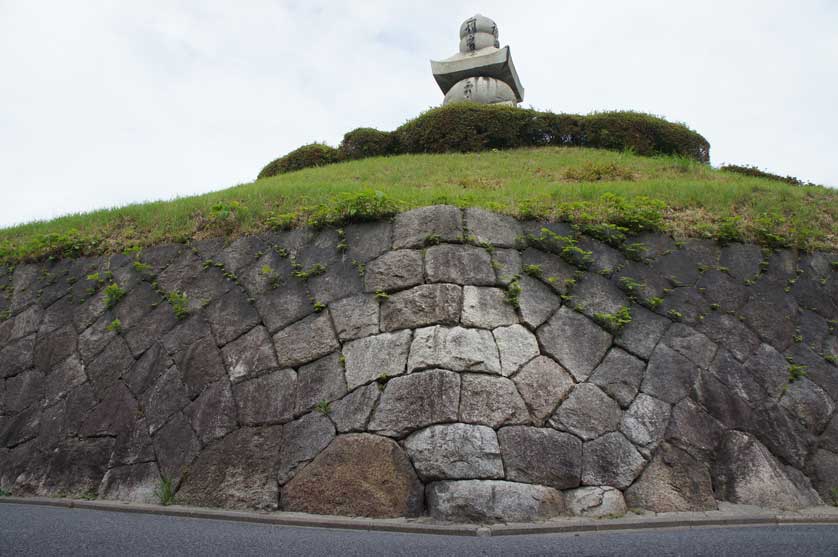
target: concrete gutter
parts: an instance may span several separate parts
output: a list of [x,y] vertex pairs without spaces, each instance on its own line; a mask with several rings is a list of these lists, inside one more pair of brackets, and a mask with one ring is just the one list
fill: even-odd
[[414,519],[370,519],[283,512],[249,512],[174,505],[168,506],[107,501],[32,497],[0,497],[0,504],[19,504],[191,518],[220,520],[284,526],[424,534],[467,536],[498,536],[600,532],[652,529],[747,526],[776,526],[806,524],[838,524],[838,507],[816,507],[793,512],[785,512],[746,506],[721,504],[721,510],[702,512],[631,514],[621,518],[606,519],[566,518],[547,522],[512,524],[454,524],[438,522],[426,517]]

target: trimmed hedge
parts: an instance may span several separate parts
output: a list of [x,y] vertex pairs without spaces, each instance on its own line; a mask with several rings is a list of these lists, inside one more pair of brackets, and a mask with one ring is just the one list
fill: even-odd
[[399,151],[398,143],[395,134],[378,130],[373,128],[358,128],[345,134],[343,139],[339,148],[343,157],[352,160],[364,158],[397,154]]
[[[259,178],[342,160],[410,153],[466,152],[551,145],[588,147],[615,150],[629,150],[643,156],[678,155],[708,164],[710,146],[706,139],[683,124],[672,123],[656,116],[630,111],[595,113],[586,116],[545,112],[500,105],[482,105],[470,103],[459,103],[429,110],[390,133],[368,128],[359,128],[346,134],[338,150],[319,144],[305,146],[271,163],[260,172]],[[317,153],[299,153],[316,147],[322,151]],[[327,157],[324,149],[330,149]]]
[[273,161],[264,167],[257,177],[259,179],[315,166],[322,166],[341,161],[340,151],[330,146],[318,143],[313,143],[301,147],[291,152],[284,156]]

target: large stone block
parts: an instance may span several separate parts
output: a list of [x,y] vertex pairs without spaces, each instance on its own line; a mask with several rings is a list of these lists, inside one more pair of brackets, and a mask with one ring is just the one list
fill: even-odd
[[281,496],[281,509],[288,511],[382,518],[420,515],[423,509],[423,498],[422,487],[407,457],[394,441],[369,434],[350,434],[338,437],[306,467],[302,470],[283,488]]
[[750,295],[750,289],[743,284],[744,280],[736,280],[726,273],[715,270],[709,270],[703,274],[696,287],[701,294],[712,304],[716,304],[718,310],[724,313],[737,312],[747,301]]
[[486,330],[456,327],[450,328],[435,326],[417,330],[413,339],[407,364],[408,371],[438,367],[456,371],[478,371],[501,374],[501,366],[497,348],[492,333]]
[[208,385],[228,376],[223,361],[222,355],[211,336],[202,339],[193,344],[183,352],[175,356],[175,361],[182,374],[182,379],[191,399],[197,397]]
[[647,394],[671,404],[677,403],[689,393],[698,375],[698,368],[694,363],[679,353],[665,345],[659,344],[650,358],[640,390]]
[[669,424],[665,435],[666,439],[689,452],[694,458],[707,462],[720,443],[725,427],[720,423],[695,402],[689,398],[685,398],[673,408]]
[[499,352],[501,367],[501,375],[510,376],[514,374],[525,364],[540,354],[536,337],[524,327],[520,325],[513,325],[508,327],[500,327],[494,330],[493,334]]
[[381,376],[395,377],[404,373],[412,338],[411,331],[405,330],[394,333],[384,333],[355,340],[346,343],[343,348],[343,354],[345,358],[345,370],[347,388],[351,390],[358,386],[372,381]]
[[313,305],[305,283],[294,278],[291,278],[276,288],[272,288],[256,298],[256,307],[265,325],[271,333],[275,332],[296,322],[313,312]]
[[543,325],[537,331],[538,339],[544,352],[555,359],[574,376],[577,381],[584,381],[601,361],[610,347],[612,339],[611,335],[599,327],[586,317],[566,307],[562,307]]
[[346,258],[342,258],[330,264],[324,273],[308,279],[308,286],[315,300],[321,303],[328,304],[340,299],[361,294],[364,290],[363,279],[360,274],[357,264]]
[[614,518],[624,515],[627,510],[626,504],[622,492],[612,487],[606,486],[589,486],[564,492],[567,508],[572,515],[590,518]]
[[87,437],[101,437],[105,436],[114,437],[130,433],[138,414],[138,408],[137,403],[125,385],[120,382],[109,389],[105,394],[103,399],[86,417],[79,431],[80,435]]
[[34,334],[6,345],[0,352],[0,359],[3,363],[3,367],[0,371],[3,377],[11,377],[33,366],[33,361],[35,342],[35,336]]
[[739,361],[745,361],[761,345],[758,337],[746,327],[743,323],[733,316],[725,313],[713,312],[697,326],[709,339],[730,351]]
[[54,366],[61,362],[77,351],[77,346],[78,336],[72,324],[70,324],[39,338],[35,346],[33,361],[34,365],[42,371],[46,373]]
[[545,252],[532,248],[528,248],[521,254],[522,262],[522,268],[528,272],[532,272],[539,277],[542,282],[558,293],[563,295],[569,293],[569,286],[575,278],[577,269],[573,267],[554,254]]
[[347,391],[346,382],[344,378],[344,370],[340,360],[340,354],[335,352],[299,369],[298,374],[295,414],[301,414],[312,409],[318,404],[331,402],[342,397]]
[[664,437],[669,421],[671,413],[671,405],[665,402],[641,393],[637,397],[623,416],[620,427],[625,436],[639,447],[650,449],[656,446]]
[[368,292],[401,290],[424,283],[423,259],[421,251],[404,249],[388,252],[375,259],[367,264],[364,275],[365,290]]
[[639,306],[631,306],[632,321],[621,329],[620,334],[616,336],[615,343],[629,352],[643,359],[648,359],[666,330],[672,324],[669,320]]
[[661,341],[663,343],[685,357],[698,366],[705,369],[709,367],[715,356],[717,351],[717,346],[708,338],[694,329],[682,323],[674,323],[666,332]]
[[102,499],[144,504],[152,504],[159,503],[158,491],[160,486],[160,473],[156,463],[149,462],[132,465],[113,467],[106,472],[98,489],[98,497]]
[[506,480],[545,485],[559,489],[576,488],[580,484],[582,460],[582,442],[572,435],[559,432],[549,428],[541,428],[522,426],[507,426],[497,431],[506,471]]
[[318,413],[309,413],[299,419],[284,425],[282,431],[282,443],[277,471],[277,479],[280,485],[283,485],[293,478],[297,471],[313,459],[325,448],[330,444],[335,437],[335,427],[327,417]]
[[452,206],[439,205],[415,209],[396,216],[393,228],[393,249],[416,247],[421,247],[431,242],[438,242],[463,241],[463,223],[461,210]]
[[431,370],[392,379],[388,381],[379,403],[368,426],[368,430],[390,436],[401,437],[417,429],[433,424],[457,421],[457,415],[460,398],[460,378],[456,373],[442,370]]
[[151,388],[147,390],[142,399],[142,405],[145,419],[147,420],[149,431],[152,435],[166,423],[172,415],[186,407],[189,403],[188,393],[181,380],[180,372],[173,366],[163,373]]
[[505,378],[479,374],[463,374],[462,379],[462,393],[459,412],[460,421],[486,425],[495,428],[505,425],[530,424],[529,414],[525,404],[512,381]]
[[518,322],[514,308],[506,300],[506,292],[500,288],[465,286],[463,290],[463,306],[461,322],[464,326],[491,329],[498,327],[512,325]]
[[182,413],[178,413],[164,426],[156,432],[152,439],[162,477],[172,481],[173,486],[177,487],[190,465],[197,456],[200,450],[200,442],[192,430],[188,420]]
[[550,425],[558,429],[572,433],[585,440],[594,439],[606,433],[615,431],[619,428],[622,415],[619,405],[594,384],[584,383],[576,386],[567,399],[558,408],[550,420]]
[[800,378],[789,384],[787,390],[780,400],[780,406],[787,410],[791,415],[795,417],[813,434],[819,434],[826,426],[835,409],[835,405],[826,392],[811,381],[805,378]]
[[160,336],[174,327],[177,323],[177,319],[170,307],[166,304],[161,304],[147,314],[133,327],[125,333],[125,339],[130,349],[134,355],[138,357],[146,351]]
[[746,369],[751,375],[762,387],[769,396],[774,399],[779,399],[785,391],[788,383],[788,363],[784,356],[768,344],[761,344],[745,363]]
[[275,369],[278,365],[273,342],[264,326],[258,326],[222,348],[222,353],[228,374],[231,380],[236,381],[248,378],[270,369]]
[[484,426],[457,423],[431,426],[413,433],[404,440],[404,447],[422,481],[446,479],[503,479],[504,471],[498,439],[494,429]]
[[741,313],[745,319],[745,323],[765,342],[782,351],[789,347],[792,343],[796,328],[795,319],[798,309],[797,304],[791,296],[786,295],[776,287],[758,292],[754,292],[747,304],[742,308]]
[[491,212],[478,208],[466,208],[465,213],[465,225],[468,232],[478,243],[510,248],[515,247],[518,240],[524,235],[520,223],[511,217]]
[[[73,388],[84,383],[87,379],[84,371],[84,367],[77,356],[72,356],[53,369],[51,373],[47,376],[44,387],[44,405],[49,406],[66,396]],[[2,395],[2,388],[0,388],[0,395]],[[0,410],[4,406],[0,404]]]
[[116,336],[101,354],[94,359],[86,368],[86,373],[100,399],[104,394],[122,375],[127,373],[134,363],[134,359],[124,340]]
[[495,249],[492,254],[492,264],[495,269],[498,284],[505,286],[509,285],[513,281],[515,277],[521,275],[521,258],[520,253],[515,249]]
[[728,431],[723,438],[714,467],[713,475],[716,487],[716,496],[723,500],[735,503],[794,510],[813,504],[810,495],[804,492],[789,479],[781,465],[765,446],[748,434],[737,431]]
[[344,228],[345,238],[348,245],[347,256],[350,260],[365,263],[381,255],[390,249],[392,242],[392,224],[387,221],[365,223],[356,223],[348,225]]
[[646,464],[645,460],[624,435],[618,432],[611,432],[584,444],[583,449],[582,483],[586,485],[599,486],[606,485],[620,489],[624,489],[631,485],[642,471]]
[[572,378],[568,372],[553,360],[545,356],[538,356],[525,365],[513,378],[516,387],[528,408],[535,424],[540,426],[553,413],[557,406],[568,394],[572,390],[574,383]]
[[577,310],[592,318],[598,313],[604,313],[613,314],[617,312],[623,307],[629,307],[629,300],[613,283],[606,278],[596,274],[587,273],[583,280],[573,286],[572,303]]
[[360,432],[365,430],[371,414],[377,403],[380,395],[379,384],[371,384],[356,389],[331,405],[331,411],[329,415],[339,433]]
[[444,284],[436,285],[423,285],[392,295],[384,301],[381,307],[381,331],[392,331],[400,329],[421,327],[437,324],[456,324],[460,317],[462,302],[462,288],[456,285]]
[[494,270],[491,264],[491,258],[485,249],[468,245],[456,245],[442,244],[427,249],[425,259],[425,269],[429,282],[440,283],[452,283],[466,285],[490,286],[495,284],[496,278]]
[[324,310],[323,312],[306,318],[278,332],[273,336],[279,367],[295,367],[313,361],[334,351],[339,349],[340,345],[334,332],[328,310]]
[[681,512],[715,510],[716,506],[709,467],[681,449],[668,444],[662,444],[656,453],[652,461],[646,468],[640,478],[626,490],[625,496],[629,507],[640,508],[654,512]]
[[277,508],[279,492],[275,473],[282,444],[281,426],[257,428],[245,427],[234,432],[205,449],[191,467],[190,472],[177,494],[177,503],[187,505],[244,509],[273,510]]
[[290,420],[293,416],[296,397],[297,377],[296,373],[290,369],[284,369],[233,385],[234,396],[237,402],[239,421],[246,425],[256,425],[280,423]]
[[240,289],[233,289],[228,293],[207,306],[205,314],[218,344],[223,346],[234,340],[257,325],[261,322],[259,314]]
[[238,427],[236,403],[228,380],[224,379],[208,386],[183,412],[190,418],[192,427],[203,445],[223,437]]
[[614,346],[608,353],[602,362],[594,371],[589,380],[618,402],[622,408],[627,408],[637,395],[642,380],[646,365],[643,361]]
[[561,304],[560,298],[547,286],[540,281],[528,276],[522,276],[519,280],[519,285],[521,289],[518,299],[519,310],[522,322],[534,329],[542,325],[558,309]]
[[565,508],[561,492],[549,487],[503,481],[479,480],[433,482],[427,488],[428,511],[434,519],[457,522],[527,522],[548,520],[562,514]]
[[6,379],[2,401],[0,401],[0,408],[4,408],[6,412],[13,413],[19,412],[27,408],[31,405],[40,403],[44,396],[44,388],[45,378],[44,374],[36,370],[29,370],[10,378]]
[[379,333],[379,303],[374,296],[366,295],[344,298],[329,305],[330,310],[338,337],[343,342]]

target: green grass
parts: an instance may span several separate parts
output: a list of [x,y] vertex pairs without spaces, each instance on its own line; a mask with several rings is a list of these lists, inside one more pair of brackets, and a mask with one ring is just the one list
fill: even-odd
[[613,193],[630,205],[644,196],[661,202],[659,228],[678,236],[718,237],[724,240],[750,240],[774,247],[790,245],[808,249],[838,249],[838,191],[816,186],[794,186],[773,180],[720,171],[686,159],[674,157],[641,157],[626,153],[580,148],[549,147],[466,154],[416,155],[364,159],[290,173],[194,197],[125,206],[0,229],[0,262],[13,262],[47,256],[112,253],[139,246],[219,236],[233,237],[265,230],[307,224],[331,224],[390,215],[393,211],[440,203],[481,207],[516,216],[575,221],[586,226],[613,222],[613,200],[602,195]]

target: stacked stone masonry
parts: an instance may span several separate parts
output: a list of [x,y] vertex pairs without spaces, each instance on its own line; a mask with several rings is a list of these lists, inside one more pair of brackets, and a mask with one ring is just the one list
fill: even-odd
[[[382,517],[427,515],[440,520],[529,521],[561,515],[614,516],[634,507],[658,512],[714,509],[718,500],[790,509],[831,502],[838,484],[838,335],[838,254],[780,251],[647,234],[630,239],[632,256],[560,224],[521,222],[481,210],[434,206],[403,213],[390,222],[354,224],[338,229],[284,231],[226,241],[219,239],[155,247],[128,254],[20,265],[0,271],[0,487],[6,493],[157,502],[163,480],[171,482],[178,504]],[[589,257],[572,259],[544,239],[543,227],[560,236],[574,236]],[[632,321],[617,330],[602,317],[628,306]]]

